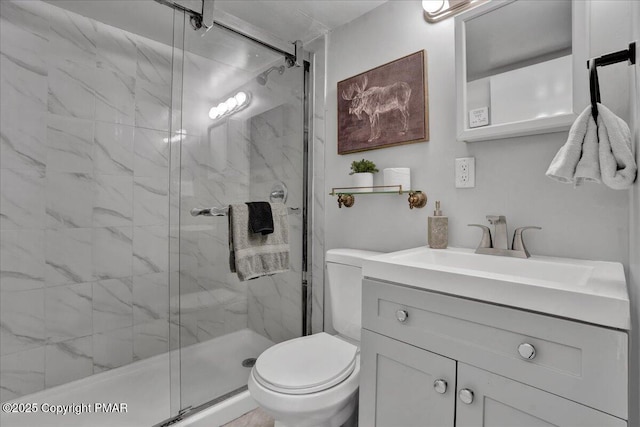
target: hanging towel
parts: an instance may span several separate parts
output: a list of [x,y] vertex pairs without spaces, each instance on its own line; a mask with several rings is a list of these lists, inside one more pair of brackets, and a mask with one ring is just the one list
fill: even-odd
[[[589,180],[600,182],[599,169],[599,160],[597,154],[597,132],[594,120],[591,113],[591,107],[589,106],[580,114],[570,129],[567,141],[560,149],[552,161],[546,173],[547,176],[560,182],[567,183],[574,183],[578,185],[584,180]],[[584,158],[582,158],[583,150],[583,145],[587,147],[587,152]],[[576,172],[580,163],[580,175],[576,180]],[[595,150],[591,147],[596,146]]]
[[264,235],[273,233],[274,229],[274,225],[272,212],[270,203],[266,202],[247,202],[249,219],[250,230],[254,233],[260,233]]
[[631,140],[629,128],[625,122],[619,118],[603,105],[598,102],[598,125],[594,120],[591,106],[587,107],[578,117],[570,129],[567,141],[553,159],[546,173],[548,177],[564,183],[572,183],[577,186],[586,181],[602,183],[614,189],[624,189],[629,187],[635,180],[637,169],[631,149]]
[[240,280],[244,281],[267,275],[289,271],[290,266],[289,257],[290,252],[288,238],[289,225],[286,207],[281,203],[270,203],[273,218],[274,232],[266,235],[251,232],[249,226],[249,207],[245,204],[234,204],[229,206],[229,234],[230,268],[232,272],[236,272]]
[[636,178],[637,172],[637,165],[633,154],[631,142],[631,133],[627,123],[617,116],[606,107],[598,103],[598,132],[600,165],[602,180],[608,187],[619,190],[627,189],[632,185]]

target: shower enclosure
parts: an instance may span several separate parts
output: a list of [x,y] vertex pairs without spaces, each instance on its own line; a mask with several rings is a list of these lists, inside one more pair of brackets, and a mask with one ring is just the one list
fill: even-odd
[[[129,402],[129,412],[120,419],[91,413],[57,420],[64,425],[152,425],[181,414],[192,413],[245,391],[252,360],[272,344],[307,333],[306,251],[307,241],[307,100],[308,63],[301,58],[300,46],[283,53],[261,40],[258,31],[220,10],[223,20],[207,31],[193,29],[191,12],[152,1],[4,1],[0,2],[0,280],[0,389],[2,402],[47,402],[62,404],[102,401]],[[226,205],[248,201],[284,200],[289,212],[291,271],[241,283],[229,268]],[[2,414],[2,425],[36,425],[50,414]],[[191,215],[193,208],[212,209],[222,216]]]
[[[180,354],[180,396],[172,396],[175,411],[213,403],[245,389],[252,362],[262,351],[275,343],[300,336],[303,332],[303,265],[306,204],[305,106],[305,67],[302,59],[299,66],[293,65],[294,59],[226,28],[214,25],[207,33],[192,30],[189,14],[177,15],[174,60],[174,93],[171,156],[170,213],[171,240],[170,263],[174,274],[170,275],[170,289],[174,298],[171,312],[179,315],[170,322],[178,331]],[[286,202],[290,224],[291,272],[241,282],[229,269],[228,221],[225,207],[232,203],[273,200]],[[214,212],[214,216],[197,213],[208,209]]]

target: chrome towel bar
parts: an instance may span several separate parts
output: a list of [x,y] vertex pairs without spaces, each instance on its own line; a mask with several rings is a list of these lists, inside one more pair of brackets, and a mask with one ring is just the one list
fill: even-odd
[[[223,207],[201,208],[193,208],[190,212],[192,216],[228,216],[228,207]],[[288,210],[292,213],[299,213],[300,208],[289,207]]]
[[227,216],[228,212],[228,207],[212,207],[210,208],[193,208],[190,212],[192,216]]

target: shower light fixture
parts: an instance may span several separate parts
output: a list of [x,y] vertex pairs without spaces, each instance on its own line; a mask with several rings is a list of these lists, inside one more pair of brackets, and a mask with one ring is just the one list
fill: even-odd
[[209,112],[209,116],[212,120],[216,120],[234,113],[240,111],[248,106],[250,101],[250,96],[248,92],[241,91],[230,97],[225,101],[220,103],[216,106],[211,108]]
[[217,114],[220,116],[224,115],[229,109],[226,103],[224,102],[222,102],[218,104],[216,108]]
[[238,92],[235,96],[236,102],[237,100],[238,105],[242,105],[247,101],[248,97],[248,95],[244,92],[240,91],[242,92]]
[[225,101],[225,105],[226,105],[229,111],[231,111],[235,109],[238,105],[238,103],[235,97],[231,97]]

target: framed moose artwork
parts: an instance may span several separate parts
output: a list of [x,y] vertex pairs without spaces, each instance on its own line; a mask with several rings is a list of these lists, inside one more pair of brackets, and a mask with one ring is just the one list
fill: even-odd
[[425,51],[419,51],[344,80],[337,83],[338,103],[338,154],[343,154],[429,140],[428,115],[428,97],[427,92]]

